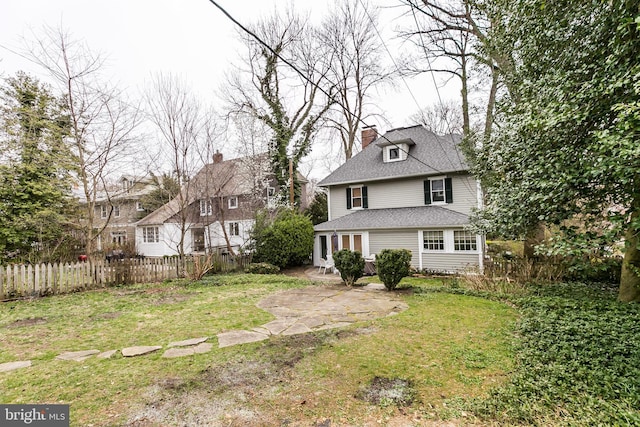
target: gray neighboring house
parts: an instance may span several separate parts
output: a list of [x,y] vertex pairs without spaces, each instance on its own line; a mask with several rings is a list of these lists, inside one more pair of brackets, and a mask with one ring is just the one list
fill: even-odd
[[412,265],[415,269],[448,272],[456,272],[471,268],[482,268],[484,256],[484,236],[477,235],[467,230],[471,209],[479,207],[481,196],[479,184],[470,173],[459,146],[461,137],[457,135],[439,136],[419,125],[410,127],[393,129],[379,138],[375,128],[366,128],[362,134],[362,151],[350,159],[318,184],[328,190],[328,221],[315,226],[314,265],[320,265],[320,260],[335,250],[345,248],[359,251],[367,258],[384,249],[404,248],[412,251]]

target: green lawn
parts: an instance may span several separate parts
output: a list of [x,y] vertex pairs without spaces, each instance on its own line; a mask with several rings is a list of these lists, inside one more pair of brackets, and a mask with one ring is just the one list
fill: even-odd
[[[298,287],[319,285],[286,276],[229,275],[209,277],[198,283],[178,282],[131,286],[0,304],[0,363],[18,360],[33,360],[31,368],[0,374],[0,403],[69,403],[73,426],[141,425],[195,425],[207,422],[224,425],[308,425],[330,419],[333,425],[394,424],[419,425],[428,419],[454,418],[465,419],[465,400],[489,397],[489,390],[506,382],[513,368],[511,339],[517,316],[516,310],[505,303],[479,297],[431,291],[434,286],[442,286],[442,281],[408,279],[398,292],[410,308],[400,314],[343,328],[289,337],[275,337],[263,342],[219,349],[214,335],[225,330],[252,328],[272,320],[272,315],[255,307],[257,301],[274,292]],[[215,348],[210,353],[174,359],[163,359],[160,352],[136,358],[89,359],[81,363],[55,360],[55,356],[64,351],[90,349],[107,350],[136,345],[157,345],[207,335]],[[390,398],[374,403],[364,400],[369,386],[375,377],[404,380],[410,400],[399,406]]]

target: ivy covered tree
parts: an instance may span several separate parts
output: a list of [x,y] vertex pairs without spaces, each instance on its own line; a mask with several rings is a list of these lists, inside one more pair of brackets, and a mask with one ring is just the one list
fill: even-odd
[[49,88],[25,73],[18,72],[16,76],[5,79],[1,90],[0,122],[2,131],[0,139],[1,152],[0,167],[0,260],[25,261],[48,261],[63,248],[63,244],[70,234],[68,229],[69,217],[74,205],[72,201],[70,174],[72,170],[72,157],[64,141],[69,129],[69,123],[60,100],[52,95]]
[[[515,58],[513,68],[502,71],[509,86],[509,95],[503,101],[496,131],[480,150],[476,170],[486,190],[486,207],[476,220],[485,230],[513,236],[524,236],[541,222],[565,226],[571,221],[586,229],[601,229],[601,233],[591,233],[610,245],[617,239],[624,237],[625,249],[619,294],[619,300],[640,302],[640,143],[640,58],[638,51],[640,36],[640,7],[637,1],[567,0],[553,2],[542,0],[490,0],[486,6],[499,10],[504,18],[495,23],[486,45],[495,55]],[[581,232],[573,236],[585,237]]]

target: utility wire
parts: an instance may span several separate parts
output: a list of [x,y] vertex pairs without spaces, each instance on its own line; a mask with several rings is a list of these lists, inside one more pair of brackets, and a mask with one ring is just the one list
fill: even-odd
[[[252,37],[282,61],[289,66],[305,80],[315,87],[350,114],[355,119],[366,127],[369,127],[365,122],[350,111],[338,100],[319,85],[311,80],[294,65],[291,62],[284,58],[267,43],[249,29],[243,25],[231,15],[221,6],[214,0],[209,0],[209,2],[217,8],[230,20],[237,26]],[[383,135],[379,136],[398,149],[425,166],[433,170],[437,173],[445,173],[411,154],[410,152],[389,139]],[[445,153],[446,156],[446,150],[442,149]],[[438,140],[439,144],[442,143]]]

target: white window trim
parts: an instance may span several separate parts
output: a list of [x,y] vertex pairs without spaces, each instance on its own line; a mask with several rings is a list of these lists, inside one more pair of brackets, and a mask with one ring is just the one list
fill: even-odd
[[[228,231],[230,236],[240,236],[241,231],[240,222],[235,221],[233,222],[229,222],[229,229]],[[237,230],[237,233],[234,232]]]
[[140,212],[145,210],[143,205],[141,201],[136,201],[136,211]]
[[[363,189],[364,185],[360,184],[362,185],[354,185],[349,187],[351,190],[351,210],[357,210],[364,209],[363,204],[364,204],[363,195]],[[360,206],[358,207],[354,206],[354,199],[353,192],[354,194],[354,189],[356,189],[359,188],[360,190],[360,198],[359,196],[360,202]]]
[[200,199],[200,216],[211,216],[212,214],[212,205],[211,200],[204,199]]
[[[472,233],[466,230],[452,230],[453,242],[453,251],[456,253],[469,253],[473,254],[478,253],[478,249],[480,246],[480,241],[479,236]],[[474,236],[475,238],[476,249],[466,250],[468,249],[455,249],[455,232],[465,232],[469,234],[470,236]]]
[[[436,253],[441,254],[447,252],[447,236],[446,230],[438,229],[430,229],[426,230],[423,230],[420,232],[421,236],[421,248],[423,253]],[[443,238],[443,249],[428,249],[424,247],[424,232],[442,232]]]
[[[429,178],[430,184],[430,191],[431,205],[446,205],[446,184],[445,179],[448,177],[444,176],[436,176],[438,177],[433,177]],[[439,181],[441,180],[442,181],[443,189],[443,194],[444,200],[442,201],[435,201],[433,196],[434,192],[433,187],[433,182],[435,181]]]
[[[161,242],[160,241],[160,230],[158,226],[146,226],[142,227],[142,233],[143,243],[149,244],[153,244]],[[150,236],[148,231],[149,229],[153,229],[153,231]],[[153,237],[150,240],[149,237]]]
[[[354,235],[361,235],[362,255],[363,257],[367,257],[370,255],[369,246],[369,233],[365,231],[360,232],[338,233],[338,250],[347,249],[352,250],[354,243]],[[343,245],[342,236],[346,235],[350,236],[349,237],[349,247],[344,249]],[[327,234],[328,244],[329,249],[331,245],[331,234]]]
[[105,205],[101,205],[101,219],[106,219],[108,217],[108,213],[107,206]]
[[[466,231],[459,229],[424,229],[419,231],[418,235],[419,245],[419,253],[440,254],[476,254],[480,253],[481,237],[480,235],[476,235],[476,250],[455,250],[454,231]],[[442,231],[444,239],[444,250],[430,250],[424,248],[424,231]]]
[[[231,209],[237,209],[239,204],[238,197],[236,196],[230,196],[228,200],[228,208]],[[231,202],[234,201],[234,203]]]
[[119,205],[115,205],[114,204],[113,209],[114,218],[119,218],[120,216],[120,207]]

